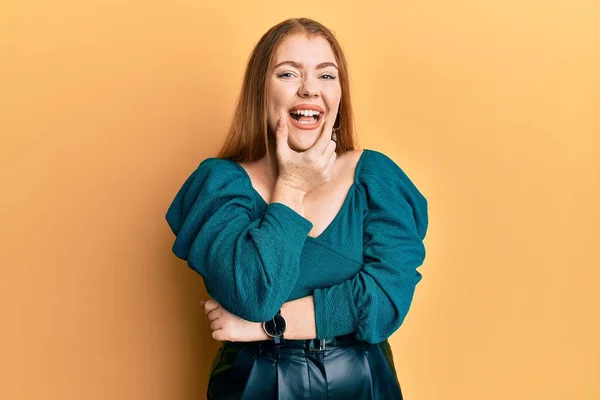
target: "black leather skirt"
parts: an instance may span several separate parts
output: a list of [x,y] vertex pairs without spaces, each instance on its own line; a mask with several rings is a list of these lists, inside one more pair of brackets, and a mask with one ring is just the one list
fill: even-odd
[[274,346],[271,341],[245,342],[223,342],[211,366],[207,396],[208,400],[315,400],[319,399],[370,400],[393,400],[402,399],[401,389],[397,378],[391,349],[387,340],[377,344],[371,344],[358,340],[351,334],[330,339],[318,340],[286,340],[282,346]]

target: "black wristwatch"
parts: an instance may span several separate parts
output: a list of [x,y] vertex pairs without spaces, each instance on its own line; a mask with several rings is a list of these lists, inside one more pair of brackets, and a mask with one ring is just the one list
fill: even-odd
[[275,316],[270,320],[263,322],[262,326],[265,332],[272,340],[276,344],[281,344],[283,341],[283,335],[286,329],[286,321],[282,314],[280,309]]

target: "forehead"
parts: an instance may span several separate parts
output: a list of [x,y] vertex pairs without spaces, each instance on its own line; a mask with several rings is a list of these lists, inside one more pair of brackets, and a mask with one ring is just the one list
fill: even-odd
[[335,62],[335,56],[328,41],[324,38],[320,36],[316,36],[310,37],[304,34],[296,34],[285,39],[279,46],[275,55],[275,65],[284,61],[296,61],[301,62],[307,65],[318,64],[324,62]]

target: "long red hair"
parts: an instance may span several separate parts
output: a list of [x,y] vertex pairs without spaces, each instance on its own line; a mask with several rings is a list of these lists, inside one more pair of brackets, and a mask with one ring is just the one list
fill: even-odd
[[286,38],[295,34],[306,34],[310,36],[320,36],[326,39],[329,43],[336,59],[341,89],[341,100],[334,126],[337,130],[337,143],[336,152],[338,156],[355,149],[355,131],[354,120],[350,97],[348,69],[347,61],[339,43],[332,32],[320,23],[308,18],[292,18],[284,21],[272,27],[263,35],[254,48],[248,61],[240,94],[237,101],[233,119],[224,143],[216,157],[225,158],[240,162],[248,162],[262,159],[267,153],[267,105],[266,78],[273,67],[275,54],[278,47]]

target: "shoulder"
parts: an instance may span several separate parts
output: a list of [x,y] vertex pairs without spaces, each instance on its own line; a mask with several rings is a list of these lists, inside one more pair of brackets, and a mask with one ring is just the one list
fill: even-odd
[[361,157],[360,170],[358,176],[358,185],[365,194],[368,205],[376,208],[381,207],[392,207],[392,209],[398,209],[403,204],[407,204],[412,208],[416,218],[420,219],[426,223],[428,203],[426,198],[413,181],[408,175],[392,158],[380,151],[365,149],[365,154]]
[[224,203],[235,197],[240,205],[250,204],[250,197],[244,173],[236,162],[226,159],[212,157],[203,160],[188,177],[178,191],[167,212],[167,220],[175,233],[179,231],[186,217],[195,209],[199,212]]
[[242,175],[242,168],[239,164],[234,161],[228,159],[212,157],[210,157],[201,161],[196,170],[196,172],[205,175],[211,175],[215,174],[220,175],[226,175],[230,176],[235,175]]
[[359,180],[363,182],[370,182],[374,180],[392,183],[401,183],[411,185],[413,185],[412,181],[404,170],[391,157],[380,151],[371,149],[365,149],[363,154],[359,162]]
[[183,186],[202,186],[206,185],[215,186],[213,185],[220,186],[229,183],[236,182],[244,177],[244,173],[241,166],[232,160],[214,157],[210,157],[201,161],[194,171],[189,176]]
[[177,193],[175,201],[181,201],[188,207],[199,198],[209,202],[211,198],[229,196],[233,193],[237,194],[246,192],[247,190],[244,173],[241,166],[232,160],[211,157],[203,160],[187,178]]

